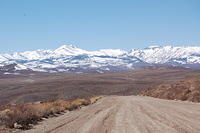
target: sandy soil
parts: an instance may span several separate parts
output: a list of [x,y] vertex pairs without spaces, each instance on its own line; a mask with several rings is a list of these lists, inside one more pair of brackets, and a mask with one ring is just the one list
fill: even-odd
[[135,96],[109,96],[103,98],[96,103],[86,107],[82,107],[80,110],[72,111],[58,117],[51,118],[42,122],[34,127],[33,129],[27,131],[23,131],[23,133],[200,133],[200,104],[196,103],[177,101],[172,101],[153,98],[149,97]]

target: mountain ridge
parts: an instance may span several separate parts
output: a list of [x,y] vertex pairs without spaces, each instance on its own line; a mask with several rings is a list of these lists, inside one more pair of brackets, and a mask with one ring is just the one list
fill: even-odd
[[10,54],[0,54],[0,68],[6,65],[11,64],[16,64],[17,71],[22,70],[29,69],[34,71],[53,72],[64,72],[62,71],[71,72],[81,72],[94,71],[102,73],[107,72],[120,71],[133,69],[144,66],[153,65],[167,65],[180,66],[194,68],[200,68],[200,47],[196,46],[181,46],[177,47],[169,46],[150,46],[144,49],[132,49],[128,51],[123,50],[119,49],[103,49],[96,51],[87,51],[71,45],[63,45],[55,50],[37,50],[33,51],[17,52]]

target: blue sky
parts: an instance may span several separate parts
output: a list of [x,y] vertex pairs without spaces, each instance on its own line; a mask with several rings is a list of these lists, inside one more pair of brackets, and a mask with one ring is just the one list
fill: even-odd
[[144,48],[150,45],[158,45],[189,46],[187,45],[196,46],[200,46],[200,0],[0,0],[0,53],[8,53],[16,51],[22,51],[40,49],[54,49],[64,44],[71,44],[83,49],[89,50],[93,50],[109,48],[119,48],[127,50],[134,48]]

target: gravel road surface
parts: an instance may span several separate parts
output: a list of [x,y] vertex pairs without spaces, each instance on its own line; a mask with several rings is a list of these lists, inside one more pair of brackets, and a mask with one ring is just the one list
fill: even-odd
[[195,103],[179,101],[174,101],[158,99],[149,97],[135,96],[108,96],[104,97],[93,104],[74,111],[68,112],[63,115],[45,120],[39,124],[33,127],[33,129],[27,131],[23,131],[23,133],[200,133],[200,103]]

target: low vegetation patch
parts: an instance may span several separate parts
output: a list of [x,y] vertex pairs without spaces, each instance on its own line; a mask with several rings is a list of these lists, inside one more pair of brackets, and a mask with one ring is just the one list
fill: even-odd
[[143,93],[142,91],[142,95],[149,96],[157,98],[173,100],[191,101],[194,102],[200,102],[200,78],[190,78],[188,79],[187,79],[179,81],[169,84],[161,84],[157,86],[152,87],[147,90],[146,89]]
[[86,106],[92,103],[101,97],[94,97],[92,98],[78,99],[69,101],[59,100],[43,102],[25,104],[7,105],[1,105],[0,108],[0,126],[5,126],[8,128],[13,128],[24,129],[29,129],[31,124],[37,124],[37,122],[42,120],[43,118],[47,118],[51,116],[56,116],[54,115],[59,114],[67,110],[71,111],[79,108],[82,106]]

